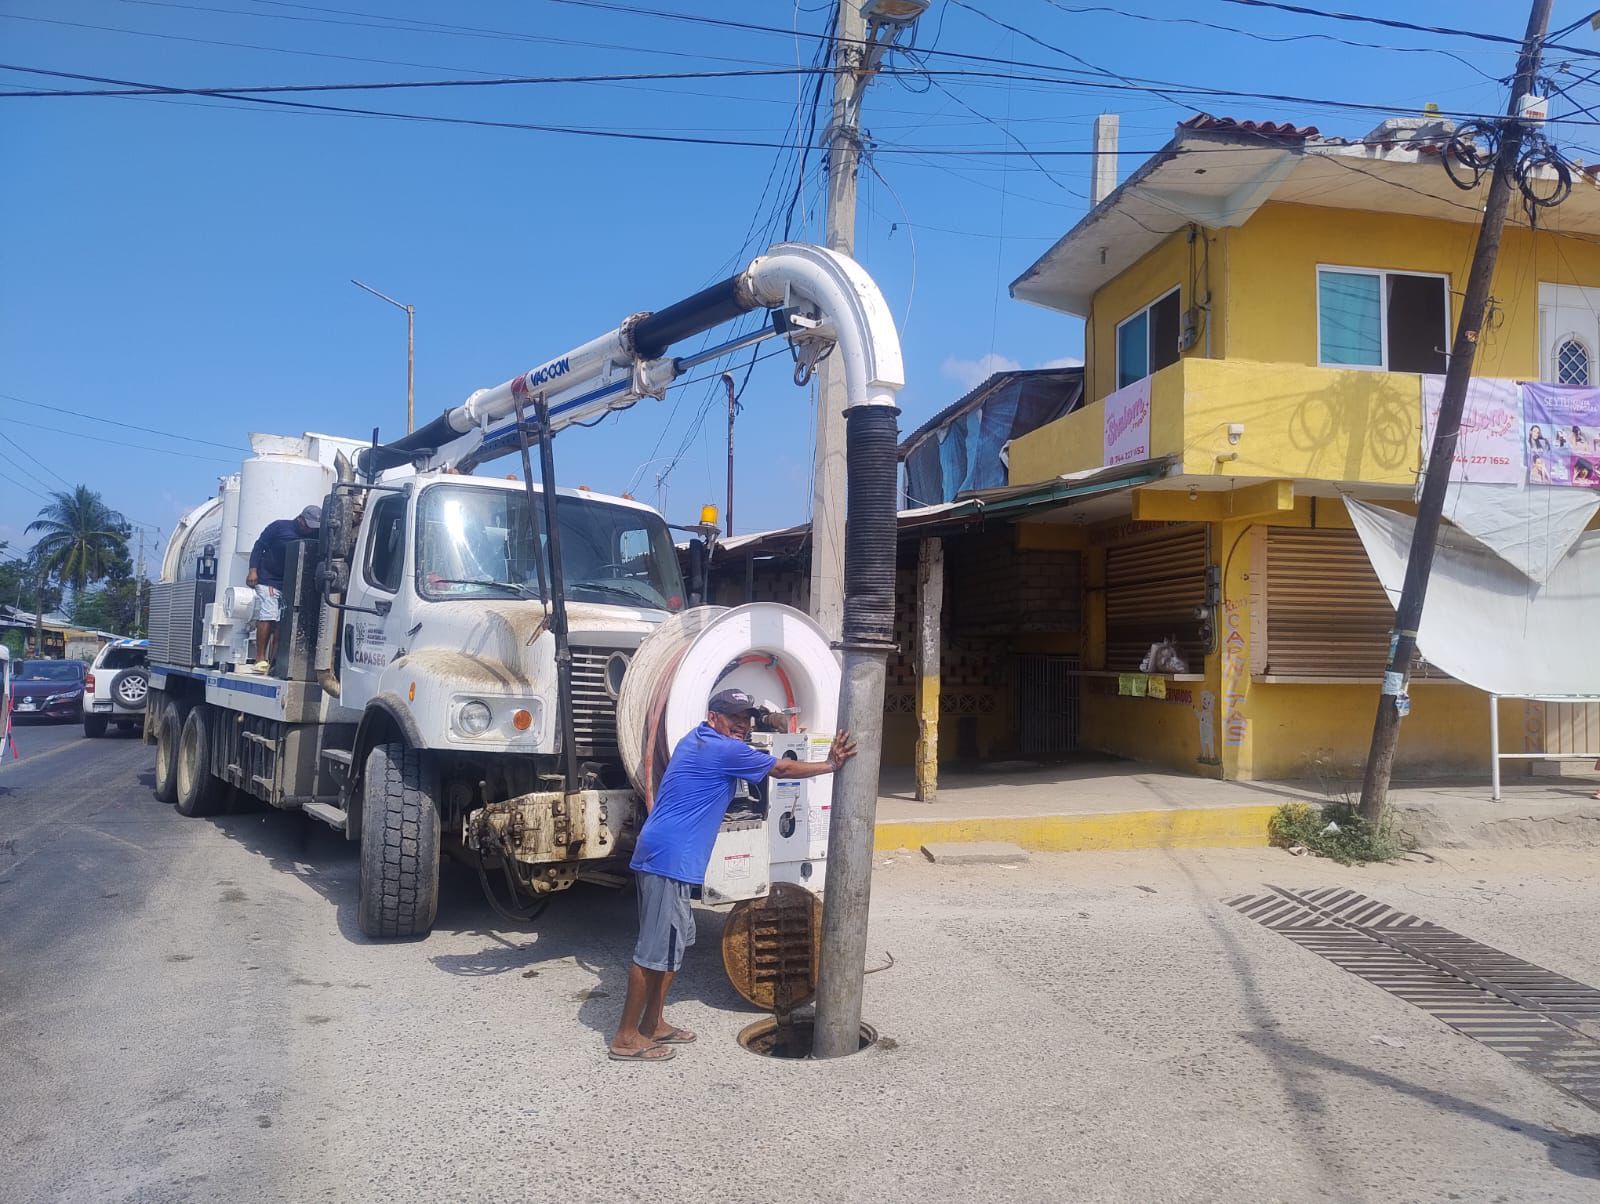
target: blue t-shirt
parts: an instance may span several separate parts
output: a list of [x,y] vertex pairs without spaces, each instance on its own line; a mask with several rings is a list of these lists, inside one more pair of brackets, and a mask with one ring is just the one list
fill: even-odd
[[770,775],[777,759],[703,723],[677,743],[661,781],[653,807],[641,831],[630,868],[693,884],[702,884],[719,827],[735,793],[737,778],[756,784]]

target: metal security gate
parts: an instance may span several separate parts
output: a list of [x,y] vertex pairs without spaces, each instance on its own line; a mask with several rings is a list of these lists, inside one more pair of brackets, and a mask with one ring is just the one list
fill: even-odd
[[1105,591],[1106,669],[1135,671],[1153,644],[1171,638],[1192,667],[1200,665],[1211,641],[1205,616],[1209,554],[1209,527],[1195,526],[1107,549]]
[[1019,656],[1018,697],[1020,754],[1029,757],[1054,757],[1067,755],[1077,749],[1079,733],[1079,659],[1071,656],[1039,654]]

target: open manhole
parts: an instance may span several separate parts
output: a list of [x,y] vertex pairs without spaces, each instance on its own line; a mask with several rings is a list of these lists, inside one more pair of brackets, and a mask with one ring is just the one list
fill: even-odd
[[[809,1059],[812,1054],[814,1031],[814,1018],[808,1015],[791,1017],[787,1022],[780,1022],[776,1017],[760,1020],[745,1027],[738,1035],[738,1042],[744,1048],[761,1056],[788,1059]],[[863,1022],[860,1027],[859,1053],[878,1042],[878,1034],[874,1027]]]

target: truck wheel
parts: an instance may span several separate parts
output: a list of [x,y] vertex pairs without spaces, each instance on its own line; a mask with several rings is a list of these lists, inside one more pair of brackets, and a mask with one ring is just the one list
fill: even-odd
[[89,738],[101,738],[107,730],[108,720],[106,716],[97,714],[86,713],[83,720],[85,736]]
[[226,784],[212,773],[211,739],[206,723],[208,707],[195,706],[184,720],[177,746],[176,767],[176,806],[179,813],[188,816],[208,815],[217,810],[226,795]]
[[156,751],[154,771],[154,794],[158,801],[171,804],[177,800],[177,753],[182,726],[183,715],[176,701],[168,700],[161,706],[156,724]]
[[397,741],[372,748],[366,761],[363,781],[360,873],[359,878],[359,920],[363,933],[372,938],[420,937],[429,934],[436,915],[439,881],[439,816],[427,784],[421,752]]

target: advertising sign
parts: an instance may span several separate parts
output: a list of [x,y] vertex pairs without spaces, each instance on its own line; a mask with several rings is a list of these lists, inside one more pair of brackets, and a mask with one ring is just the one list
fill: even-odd
[[1150,458],[1151,379],[1147,377],[1107,395],[1104,405],[1104,466],[1111,466]]
[[1523,385],[1523,417],[1528,483],[1600,489],[1600,389],[1590,386],[1570,386],[1529,383]]
[[[1519,383],[1512,380],[1473,378],[1469,384],[1450,481],[1521,485],[1525,479],[1522,414]],[[1423,422],[1422,455],[1425,462],[1430,452],[1439,413],[1444,381],[1443,375],[1424,375],[1422,379]]]

